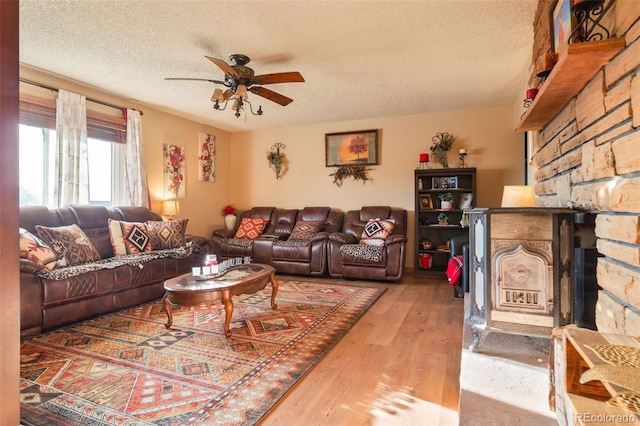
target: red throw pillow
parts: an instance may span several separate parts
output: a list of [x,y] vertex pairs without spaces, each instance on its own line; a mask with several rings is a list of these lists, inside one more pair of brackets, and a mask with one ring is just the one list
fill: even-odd
[[239,239],[255,239],[259,237],[262,233],[268,221],[267,219],[249,218],[243,218],[237,230],[234,238]]

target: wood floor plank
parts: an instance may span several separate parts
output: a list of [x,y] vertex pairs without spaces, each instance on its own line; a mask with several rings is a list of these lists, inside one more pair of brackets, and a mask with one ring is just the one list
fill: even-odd
[[[387,289],[349,332],[277,405],[262,421],[261,425],[275,426],[306,425],[379,425],[424,424],[425,419],[433,420],[428,424],[457,425],[457,415],[463,315],[463,299],[454,298],[452,289],[444,279],[439,280],[419,278],[407,273],[402,282],[393,284],[369,282],[332,281],[349,285],[365,285]],[[311,279],[320,282],[324,279]]]

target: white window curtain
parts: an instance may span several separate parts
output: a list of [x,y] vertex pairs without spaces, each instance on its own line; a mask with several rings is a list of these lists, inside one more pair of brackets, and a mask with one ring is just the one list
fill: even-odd
[[149,208],[149,196],[145,169],[144,165],[143,146],[142,125],[140,112],[135,110],[127,109],[127,114],[126,147],[125,152],[126,174],[126,187],[129,194],[129,201],[132,206],[140,206]]
[[59,89],[56,106],[56,126],[57,144],[55,166],[55,178],[58,184],[54,186],[54,204],[59,207],[69,204],[87,204],[89,200],[87,137],[86,98],[80,95]]

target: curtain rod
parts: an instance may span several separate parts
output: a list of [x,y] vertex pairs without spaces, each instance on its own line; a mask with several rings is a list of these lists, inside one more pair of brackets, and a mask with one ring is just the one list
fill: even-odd
[[[18,81],[28,84],[32,85],[57,92],[59,92],[60,89],[40,83],[25,79],[21,78]],[[116,109],[122,110],[126,109],[126,108],[98,100],[93,99],[88,97],[85,97],[87,101],[99,104]],[[140,113],[140,115],[143,115],[143,112],[138,110]]]

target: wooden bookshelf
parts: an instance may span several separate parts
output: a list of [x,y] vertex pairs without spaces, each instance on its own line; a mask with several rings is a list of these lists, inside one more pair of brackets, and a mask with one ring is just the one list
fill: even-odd
[[516,131],[539,130],[551,121],[567,104],[572,98],[576,96],[595,75],[606,64],[625,47],[625,38],[611,38],[604,40],[570,44],[560,56],[557,63],[540,88],[538,94],[524,114],[517,126]]

